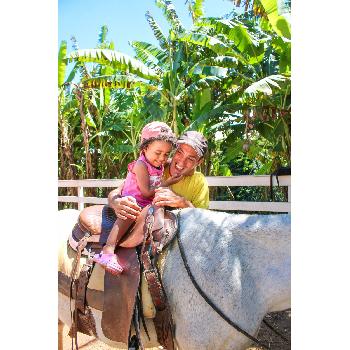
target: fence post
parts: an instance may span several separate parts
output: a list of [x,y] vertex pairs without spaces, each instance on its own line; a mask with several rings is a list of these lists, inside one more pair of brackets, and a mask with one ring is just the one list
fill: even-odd
[[81,202],[80,199],[84,197],[84,190],[83,186],[79,186],[77,187],[78,193],[78,210],[80,211],[84,209],[84,202]]
[[288,202],[291,203],[291,186],[288,186]]

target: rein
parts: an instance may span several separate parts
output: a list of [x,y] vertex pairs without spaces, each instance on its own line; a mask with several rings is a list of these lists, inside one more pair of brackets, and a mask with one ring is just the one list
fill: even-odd
[[[196,281],[189,267],[180,236],[180,212],[178,212],[177,215],[178,229],[176,235],[178,243],[181,256],[186,270],[191,281],[198,292],[202,297],[212,308],[215,312],[221,316],[225,321],[239,332],[246,336],[256,344],[261,347],[265,349],[270,349],[269,346],[261,342],[256,338],[248,333],[244,330],[238,325],[231,320],[214,304],[200,287]],[[270,328],[277,334],[286,340],[285,338],[278,333],[269,325],[269,329]]]

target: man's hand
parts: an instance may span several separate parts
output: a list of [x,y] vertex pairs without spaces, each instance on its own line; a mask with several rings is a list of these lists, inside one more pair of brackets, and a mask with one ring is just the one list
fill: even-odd
[[168,188],[157,188],[155,191],[155,196],[153,200],[152,204],[159,206],[167,206],[177,208],[179,208],[194,207],[191,202],[187,200],[183,197],[177,195],[172,191]]
[[118,218],[125,220],[128,218],[135,220],[138,216],[142,209],[137,203],[135,198],[131,196],[127,196],[119,198],[114,198],[112,203],[110,203],[110,205],[114,210]]

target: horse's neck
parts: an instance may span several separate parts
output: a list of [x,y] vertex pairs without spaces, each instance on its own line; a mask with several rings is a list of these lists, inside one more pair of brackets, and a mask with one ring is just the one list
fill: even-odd
[[[185,212],[181,221],[181,233],[184,237],[185,244],[193,266],[200,276],[201,271],[211,271],[221,276],[213,280],[216,284],[221,280],[230,285],[233,289],[233,293],[253,293],[246,286],[253,284],[256,295],[251,297],[262,298],[261,302],[267,305],[267,311],[288,308],[290,297],[290,217],[285,215],[230,215],[223,213],[196,210]],[[214,262],[216,266],[213,269],[210,265]],[[202,266],[195,267],[195,262]]]

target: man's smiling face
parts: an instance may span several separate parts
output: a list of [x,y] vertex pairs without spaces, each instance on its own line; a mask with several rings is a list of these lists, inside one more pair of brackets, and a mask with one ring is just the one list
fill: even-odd
[[186,144],[180,144],[177,149],[172,159],[169,170],[171,176],[174,176],[176,174],[181,174],[185,176],[191,175],[194,173],[195,169],[203,160],[203,158],[199,158],[197,152],[190,146]]

